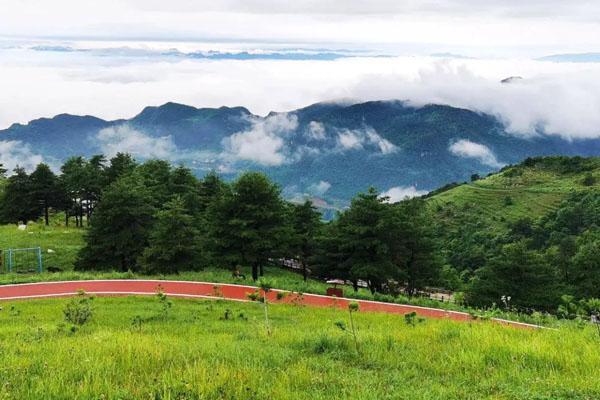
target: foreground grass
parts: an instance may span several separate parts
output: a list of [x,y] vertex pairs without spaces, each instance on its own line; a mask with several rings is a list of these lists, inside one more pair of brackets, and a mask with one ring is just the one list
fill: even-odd
[[[271,308],[273,333],[270,337],[265,334],[262,306],[255,303],[245,303],[175,300],[168,314],[164,314],[157,298],[96,298],[91,322],[74,332],[63,321],[62,310],[68,299],[52,299],[3,303],[0,317],[0,399],[42,399],[71,398],[86,399],[334,399],[345,398],[368,399],[483,399],[594,399],[600,396],[598,336],[591,328],[534,331],[513,329],[482,322],[471,324],[429,320],[410,327],[401,316],[359,313],[355,318],[359,331],[360,354],[354,348],[352,340],[335,326],[336,321],[348,319],[345,312],[332,309],[316,309],[274,304]],[[225,319],[226,310],[230,310],[230,319]]]

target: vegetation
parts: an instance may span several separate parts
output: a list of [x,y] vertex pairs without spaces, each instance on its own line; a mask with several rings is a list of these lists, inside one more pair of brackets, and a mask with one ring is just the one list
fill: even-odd
[[[324,292],[323,284],[310,279],[342,279],[352,283],[355,291],[345,295],[416,303],[411,297],[436,287],[453,291],[456,307],[501,308],[506,312],[548,312],[557,314],[566,294],[576,302],[600,299],[600,194],[596,180],[600,170],[600,158],[547,157],[530,159],[484,178],[475,175],[469,184],[451,184],[426,196],[390,204],[375,188],[359,194],[332,222],[323,222],[312,203],[292,204],[283,199],[279,188],[262,173],[247,172],[228,184],[212,172],[199,181],[188,169],[155,159],[138,165],[129,155],[120,154],[107,162],[103,156],[70,158],[62,168],[62,174],[56,177],[42,164],[30,175],[20,169],[3,181],[0,207],[7,223],[28,215],[48,225],[32,224],[26,233],[2,228],[12,236],[7,239],[0,237],[0,245],[16,247],[20,240],[30,243],[48,234],[61,218],[75,218],[77,226],[89,225],[82,244],[77,232],[73,230],[73,248],[65,253],[58,239],[56,253],[48,253],[48,262],[61,262],[57,269],[69,270],[73,264],[78,271],[113,271],[130,274],[203,276],[200,270],[225,270],[218,281],[242,279],[247,267],[254,282],[263,275],[267,266],[283,263],[300,271],[306,284],[287,282],[283,289],[304,287],[304,291]],[[364,283],[371,294],[358,289]],[[62,194],[44,195],[58,189]]]
[[270,305],[273,330],[270,337],[262,327],[264,318],[262,305],[251,303],[216,302],[173,299],[169,312],[163,317],[163,305],[158,297],[134,298],[94,298],[94,317],[74,331],[64,324],[62,311],[70,299],[51,299],[4,303],[0,312],[1,372],[0,398],[37,399],[41,398],[204,399],[240,398],[313,399],[349,398],[372,399],[412,398],[476,399],[497,398],[526,399],[591,399],[600,397],[600,382],[595,378],[600,361],[597,332],[590,326],[579,328],[570,322],[557,330],[536,331],[511,329],[482,321],[469,324],[430,319],[414,325],[405,323],[403,316],[352,312],[361,352],[356,352],[352,336],[340,331],[335,322],[348,318],[348,311],[325,308],[307,310],[291,305]]

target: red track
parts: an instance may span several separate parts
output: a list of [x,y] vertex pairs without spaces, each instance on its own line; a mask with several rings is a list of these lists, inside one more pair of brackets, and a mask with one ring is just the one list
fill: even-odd
[[[257,287],[229,284],[181,281],[145,280],[94,280],[90,281],[70,281],[4,285],[0,286],[0,300],[8,300],[34,298],[72,296],[80,290],[97,295],[111,296],[120,295],[152,295],[161,289],[165,294],[175,297],[224,299],[238,301],[248,301],[247,295],[256,291]],[[334,307],[345,308],[351,300],[359,303],[361,311],[403,314],[414,312],[421,316],[433,318],[447,318],[458,321],[468,321],[472,319],[468,313],[423,307],[363,300],[356,300],[311,294],[299,295],[295,293],[288,294],[281,300],[277,300],[277,292],[285,292],[280,290],[274,290],[268,294],[269,302],[292,303],[321,307]],[[496,322],[518,327],[531,328],[536,328],[539,326],[517,322],[497,319],[492,320]]]

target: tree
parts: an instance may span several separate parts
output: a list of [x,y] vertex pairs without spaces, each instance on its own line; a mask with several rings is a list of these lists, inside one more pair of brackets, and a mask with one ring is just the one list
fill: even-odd
[[165,205],[164,209],[157,212],[155,216],[155,222],[149,234],[149,245],[143,252],[140,263],[145,273],[178,273],[179,271],[196,269],[199,255],[199,249],[198,232],[195,226],[194,218],[189,214],[183,201],[180,197],[176,197]]
[[254,280],[258,280],[258,274],[262,275],[264,265],[271,258],[280,256],[282,245],[280,238],[284,222],[283,202],[280,196],[280,189],[268,179],[265,175],[260,173],[248,172],[240,176],[223,195],[214,202],[209,211],[210,217],[210,230],[211,246],[215,255],[228,261],[232,267],[237,263],[252,265],[252,275]]
[[2,163],[0,163],[0,179],[3,178],[5,178],[6,175],[5,175],[7,171],[4,167]]
[[520,308],[532,308],[538,310],[554,310],[558,303],[562,289],[558,283],[557,271],[545,261],[544,257],[538,252],[529,250],[525,241],[514,242],[503,246],[500,253],[490,260],[488,265],[477,271],[476,276],[467,290],[466,297],[468,303],[479,306],[500,303],[502,296],[510,296],[512,304]]
[[180,166],[171,171],[168,186],[172,199],[177,197],[181,199],[187,212],[196,219],[197,224],[200,222],[201,207],[200,200],[200,184],[198,180],[188,168]]
[[14,174],[8,178],[4,190],[0,204],[0,218],[6,223],[12,223],[25,222],[36,219],[40,216],[41,209],[39,204],[31,194],[32,190],[31,180],[25,169],[17,166],[14,171]]
[[61,199],[60,188],[57,178],[48,165],[41,162],[30,176],[31,186],[31,195],[42,207],[44,216],[45,224],[49,226],[49,209],[59,204]]
[[413,198],[390,206],[382,222],[382,228],[386,235],[385,240],[389,249],[389,256],[395,267],[394,279],[405,283],[405,290],[407,294],[412,295],[437,279],[440,272],[440,263],[437,256],[435,243],[432,230],[433,222],[432,218],[423,199]]
[[577,251],[572,259],[572,273],[569,280],[574,288],[574,294],[580,298],[600,298],[600,233],[598,229],[591,229],[583,234],[577,241]]
[[389,256],[389,247],[385,240],[382,224],[389,206],[374,188],[370,188],[367,193],[362,193],[352,199],[350,208],[340,215],[338,226],[342,250],[346,253],[347,258],[344,264],[350,268],[349,275],[355,284],[360,279],[366,281],[369,288],[373,293],[382,289],[383,285],[391,277],[393,266],[392,260]]
[[149,232],[152,225],[155,210],[151,203],[151,197],[147,188],[130,175],[118,180],[106,189],[97,207],[93,221],[85,239],[86,243],[79,253],[76,268],[81,270],[92,269],[105,269],[116,268],[122,271],[138,269],[137,261],[147,244]]
[[315,243],[316,236],[321,226],[321,215],[318,210],[314,207],[311,201],[307,200],[302,204],[292,204],[289,215],[291,228],[290,246],[294,256],[298,258],[302,268],[303,278],[306,282],[308,274],[308,262],[315,253],[316,241]]
[[132,173],[137,165],[136,161],[130,154],[118,152],[115,156],[111,158],[109,162],[109,166],[105,170],[105,174],[106,184],[108,185],[114,182],[121,177],[128,174]]

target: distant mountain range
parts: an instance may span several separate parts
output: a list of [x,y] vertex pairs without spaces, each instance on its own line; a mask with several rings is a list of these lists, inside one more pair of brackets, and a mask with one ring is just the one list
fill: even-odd
[[0,132],[0,141],[16,141],[56,167],[71,155],[114,154],[119,151],[132,153],[137,159],[162,158],[187,165],[200,176],[213,168],[229,178],[247,169],[264,171],[279,183],[288,198],[314,197],[324,206],[338,207],[346,204],[352,196],[372,185],[394,197],[431,190],[450,182],[467,180],[474,173],[485,174],[507,164],[516,163],[529,156],[546,155],[600,155],[600,139],[568,141],[557,136],[539,135],[528,138],[508,133],[501,122],[493,116],[442,105],[414,107],[399,101],[375,101],[357,104],[345,103],[320,103],[286,113],[271,113],[264,117],[254,115],[243,107],[197,108],[180,104],[168,103],[158,107],[148,107],[131,119],[108,121],[91,116],[62,115],[34,120],[25,125],[15,124]]

